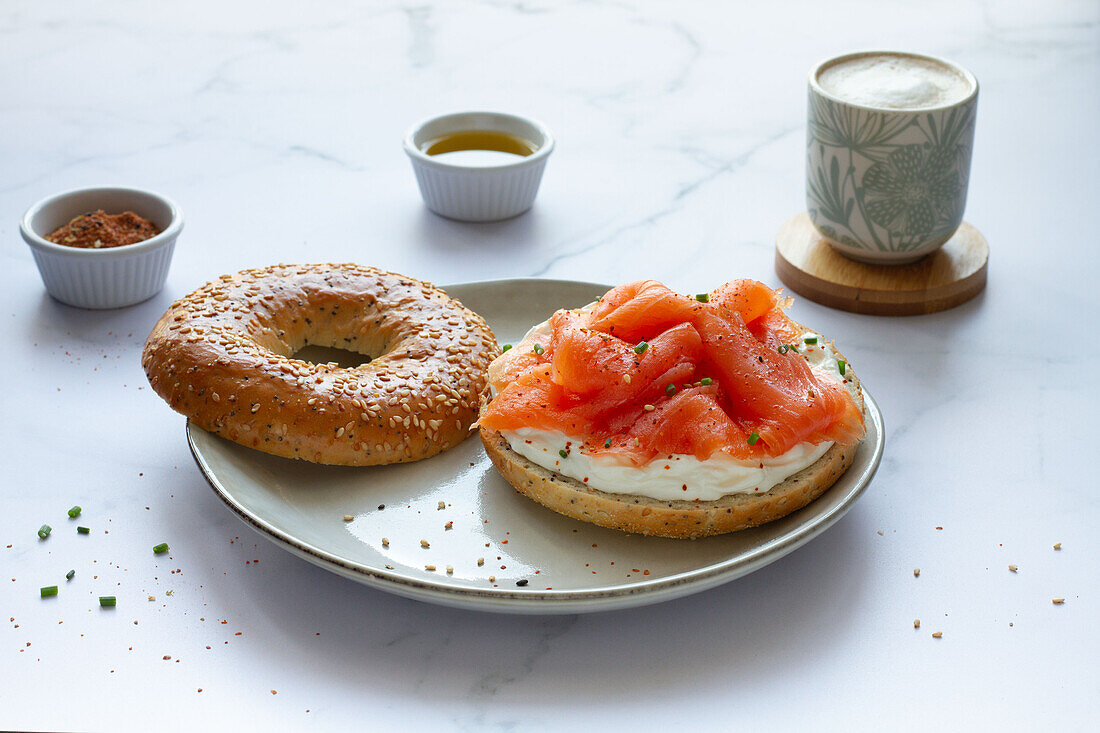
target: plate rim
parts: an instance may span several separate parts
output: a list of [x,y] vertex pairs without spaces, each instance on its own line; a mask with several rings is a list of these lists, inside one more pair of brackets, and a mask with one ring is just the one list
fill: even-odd
[[[246,524],[282,548],[326,570],[377,589],[422,601],[477,610],[519,613],[573,613],[645,605],[677,597],[677,590],[687,584],[699,592],[746,575],[785,556],[817,537],[842,518],[864,492],[878,470],[885,447],[885,430],[881,411],[873,397],[861,386],[867,414],[876,428],[870,455],[854,485],[835,507],[735,557],[665,577],[583,590],[517,590],[494,588],[464,588],[412,578],[399,573],[352,561],[304,541],[276,527],[242,503],[227,489],[207,462],[196,444],[193,431],[202,430],[188,419],[184,424],[188,447],[202,475],[215,494]],[[446,292],[447,288],[513,285],[519,283],[578,285],[607,289],[613,286],[583,281],[534,278],[505,278],[456,283],[440,287]]]

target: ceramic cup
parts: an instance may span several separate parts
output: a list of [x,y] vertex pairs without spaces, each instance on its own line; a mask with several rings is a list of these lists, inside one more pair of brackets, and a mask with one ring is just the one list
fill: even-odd
[[[811,70],[809,80],[806,187],[808,213],[816,229],[839,253],[856,260],[879,264],[903,264],[913,262],[938,249],[950,239],[962,221],[966,200],[978,95],[978,83],[972,74],[950,61],[916,54],[878,51],[849,54],[824,61]],[[893,57],[938,67],[938,71],[958,75],[962,91],[948,104],[903,108],[848,101],[822,87],[822,74],[836,65],[857,61],[876,62],[875,57]]]
[[[139,303],[157,294],[165,284],[176,242],[183,226],[183,215],[178,206],[168,198],[150,191],[118,187],[96,187],[68,191],[41,200],[28,209],[20,224],[21,234],[31,251],[47,291],[54,298],[69,305],[92,309],[119,308]],[[75,217],[99,209],[112,213],[131,211],[153,222],[162,231],[152,238],[130,245],[96,249],[77,248],[54,243],[46,239],[46,235]]]
[[[546,126],[533,119],[499,112],[460,112],[424,120],[409,130],[404,137],[403,147],[411,162],[424,201],[430,210],[442,216],[460,221],[483,222],[502,220],[516,216],[532,208],[548,158],[554,148],[554,137]],[[427,154],[423,148],[428,140],[464,130],[480,130],[510,134],[529,141],[534,147],[534,152],[509,163],[488,166],[470,165]]]

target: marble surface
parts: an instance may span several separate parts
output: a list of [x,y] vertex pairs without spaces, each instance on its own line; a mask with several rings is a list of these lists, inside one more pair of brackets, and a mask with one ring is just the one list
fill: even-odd
[[[200,724],[252,728],[525,730],[639,727],[884,728],[1085,729],[1100,716],[1100,582],[1095,467],[1098,345],[1086,325],[1097,318],[1100,10],[1095,2],[811,2],[734,4],[609,2],[142,3],[113,0],[0,5],[0,287],[5,469],[0,489],[0,729],[183,729]],[[792,314],[835,338],[884,409],[887,458],[865,496],[838,525],[803,549],[743,579],[692,597],[631,611],[564,617],[512,617],[451,610],[401,599],[346,581],[291,556],[243,526],[208,489],[188,455],[181,418],[149,391],[138,361],[144,336],[170,301],[220,273],[277,262],[357,260],[440,282],[522,276],[618,281],[655,276],[691,293],[743,275],[776,284],[772,263],[775,230],[803,206],[805,72],[820,58],[871,46],[947,55],[972,69],[982,84],[967,217],[991,242],[989,287],[978,299],[945,314],[899,319],[858,316],[799,301]],[[173,196],[188,217],[165,291],[150,301],[121,311],[83,311],[50,300],[17,230],[29,204],[59,190],[100,183],[144,186]],[[399,140],[409,125],[429,114],[472,108],[511,110],[544,120],[559,138],[534,210],[509,222],[473,226],[440,219],[422,206]],[[79,503],[92,534],[78,537],[64,510]],[[93,599],[110,591],[120,599],[114,611],[101,611]],[[39,599],[39,586],[61,584],[58,598]],[[149,552],[162,540],[172,545],[169,558]],[[44,543],[34,533],[44,521],[55,529]]]

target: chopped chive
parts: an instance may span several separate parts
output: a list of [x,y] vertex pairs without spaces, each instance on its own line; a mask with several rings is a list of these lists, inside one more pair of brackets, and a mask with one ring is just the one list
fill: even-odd
[[112,607],[116,606],[116,596],[99,596],[99,603],[101,607]]
[[785,354],[788,352],[790,347],[785,344],[783,344],[779,346],[777,350],[779,354]]
[[40,597],[44,597],[55,596],[58,594],[58,586],[55,585],[51,586],[41,587],[40,592]]
[[669,384],[666,388],[666,394],[669,396],[674,396],[677,390],[675,384]]
[[76,505],[70,508],[67,512],[70,518],[75,518],[80,515],[82,510],[80,506]]
[[565,449],[561,449],[560,451],[559,449],[559,454],[564,460],[564,458],[568,458],[568,453]]
[[695,298],[698,302],[705,303],[709,302],[709,294],[705,293],[695,295]]
[[804,343],[811,345],[817,344],[818,339],[815,335],[814,337],[807,337],[803,339]]
[[506,352],[512,348],[513,348],[512,344],[504,344],[502,348],[502,352]]
[[838,367],[840,375],[845,375],[846,367],[846,362],[842,360],[838,360]]
[[170,549],[167,543],[161,543],[153,547],[154,554],[161,554],[166,552]]
[[793,344],[789,344],[788,347],[791,351],[793,351],[797,353],[799,353],[797,346]]
[[760,439],[760,435],[755,431],[750,434],[747,441],[749,445],[755,445]]
[[536,343],[533,347],[534,353],[538,355],[542,355],[545,350],[540,344]]
[[78,526],[76,531],[80,534],[87,534],[90,532],[90,528],[83,526]]
[[612,443],[611,438],[609,438],[605,440],[604,447],[606,448],[610,448]]
[[71,580],[75,575],[75,569],[72,569],[66,573],[66,578],[67,580]]
[[705,386],[709,386],[713,383],[713,379],[709,377],[705,377],[700,380],[701,385]]
[[635,354],[642,354],[646,351],[648,347],[648,343],[645,341],[640,341],[634,348]]
[[51,534],[52,529],[49,525],[43,524],[37,532],[38,537],[41,539],[45,539]]

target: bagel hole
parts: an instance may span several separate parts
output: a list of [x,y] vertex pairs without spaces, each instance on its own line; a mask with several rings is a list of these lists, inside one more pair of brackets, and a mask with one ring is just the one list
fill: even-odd
[[368,363],[372,360],[372,356],[341,348],[308,344],[293,354],[292,358],[316,364],[323,364],[335,362],[339,368],[353,368]]

